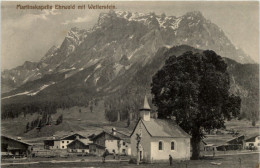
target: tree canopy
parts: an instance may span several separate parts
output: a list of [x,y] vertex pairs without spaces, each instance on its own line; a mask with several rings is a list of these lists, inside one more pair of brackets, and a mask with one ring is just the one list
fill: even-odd
[[241,102],[240,97],[229,94],[230,83],[229,80],[229,75],[227,72],[227,66],[223,59],[213,51],[206,50],[201,53],[184,52],[180,57],[171,56],[167,59],[164,66],[153,76],[152,83],[152,94],[154,95],[153,102],[158,109],[158,118],[167,118],[171,116],[175,116],[177,124],[178,124],[188,133],[192,136],[191,143],[193,151],[192,156],[193,159],[199,159],[199,146],[200,142],[208,131],[225,127],[225,119],[229,120],[233,117],[237,117],[239,115]]

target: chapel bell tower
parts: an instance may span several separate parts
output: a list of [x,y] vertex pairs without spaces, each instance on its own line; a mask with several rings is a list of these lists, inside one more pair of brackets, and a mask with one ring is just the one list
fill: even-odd
[[146,95],[144,99],[144,104],[142,108],[140,110],[140,116],[142,120],[146,121],[150,121],[150,113],[151,109],[148,102]]

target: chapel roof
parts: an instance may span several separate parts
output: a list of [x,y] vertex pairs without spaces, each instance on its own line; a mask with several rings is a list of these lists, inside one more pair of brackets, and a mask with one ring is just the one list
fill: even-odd
[[[139,121],[136,126],[137,126],[139,122],[142,122],[145,128],[151,137],[161,137],[170,138],[168,137],[175,138],[190,138],[191,136],[184,131],[174,120],[168,119],[155,119],[151,118],[150,121],[145,121],[141,119]],[[131,135],[131,137],[134,131],[135,131],[136,127],[135,127]]]

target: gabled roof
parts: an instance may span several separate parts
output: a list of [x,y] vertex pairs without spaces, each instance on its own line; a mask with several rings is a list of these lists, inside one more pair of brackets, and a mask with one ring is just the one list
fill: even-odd
[[91,143],[88,145],[95,146],[98,148],[105,149],[107,147],[93,143]]
[[128,143],[130,143],[130,135],[126,135],[125,133],[120,132],[116,130],[115,129],[116,135],[113,135],[118,137],[119,137],[119,138]]
[[85,145],[88,145],[93,142],[88,139],[75,139],[75,140],[68,144],[68,146],[71,145],[71,144],[76,142],[76,141],[80,142]]
[[170,119],[152,119],[151,117],[150,121],[145,121],[141,119],[139,120],[134,129],[131,135],[132,136],[139,122],[143,122],[142,123],[147,131],[151,137],[165,137],[186,138],[190,138],[191,136],[185,132],[182,128],[178,126],[176,122]]
[[227,141],[227,143],[231,143],[243,141],[245,139],[245,135],[241,135],[241,136],[236,137]]
[[260,136],[260,135],[255,135],[245,140],[247,142],[255,142],[255,138],[259,136]]
[[14,138],[9,137],[4,135],[1,135],[2,138],[6,138],[20,143],[30,146],[31,146],[33,145],[26,142],[19,140],[18,140]]
[[94,134],[92,134],[87,137],[91,140],[97,135]]
[[81,135],[77,133],[74,133],[74,134],[63,136],[65,137],[60,138],[60,140],[72,140],[76,139],[76,136],[78,136],[82,139],[86,139],[86,137]]
[[103,131],[97,135],[91,139],[94,140],[100,137],[101,135],[106,134],[107,134],[115,138],[116,139],[121,140],[121,138],[114,135],[113,134],[106,131]]
[[130,136],[125,134],[125,133],[120,132],[116,130],[115,129],[116,135],[113,135],[118,137],[120,137],[118,138],[125,139],[130,138]]

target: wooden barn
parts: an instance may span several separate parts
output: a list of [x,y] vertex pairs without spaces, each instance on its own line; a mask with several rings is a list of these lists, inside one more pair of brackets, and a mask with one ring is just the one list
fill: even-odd
[[24,142],[20,140],[17,140],[13,138],[2,135],[1,138],[1,150],[2,156],[6,155],[21,156],[27,156],[31,154],[32,150],[32,145],[28,143]]

